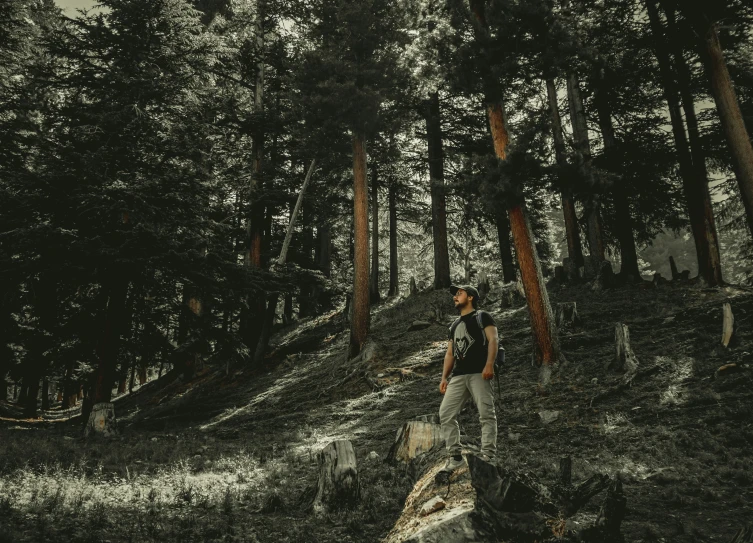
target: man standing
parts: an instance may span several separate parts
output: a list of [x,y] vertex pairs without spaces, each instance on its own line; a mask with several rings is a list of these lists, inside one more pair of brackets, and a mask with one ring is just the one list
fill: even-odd
[[[489,313],[476,310],[479,297],[478,291],[472,286],[450,286],[455,306],[460,312],[460,316],[450,328],[448,346],[444,361],[442,377],[439,389],[444,396],[440,409],[441,430],[449,457],[443,471],[450,472],[465,464],[461,452],[459,427],[457,417],[467,399],[472,398],[478,410],[481,427],[481,456],[489,459],[496,454],[497,427],[493,393],[494,364],[498,348],[498,335],[495,321]],[[452,380],[447,381],[452,372]]]

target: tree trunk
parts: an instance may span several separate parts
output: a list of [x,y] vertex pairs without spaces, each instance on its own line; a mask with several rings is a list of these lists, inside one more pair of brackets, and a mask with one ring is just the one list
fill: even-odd
[[440,109],[438,92],[434,91],[426,102],[426,118],[430,183],[430,190],[432,206],[432,225],[434,256],[434,289],[450,288],[450,268],[447,233],[446,216],[446,205],[444,187],[444,161]]
[[354,210],[353,214],[354,254],[353,316],[350,326],[350,336],[348,357],[353,358],[359,354],[367,338],[370,322],[369,285],[369,254],[368,223],[368,191],[366,173],[366,153],[364,137],[361,133],[353,133]]
[[372,168],[371,198],[372,202],[372,221],[371,244],[371,268],[369,289],[370,299],[370,303],[374,304],[380,302],[379,283],[379,240],[378,193],[378,171],[375,163]]
[[500,259],[502,263],[503,279],[504,283],[512,282],[517,280],[512,250],[512,246],[510,240],[510,223],[506,210],[501,207],[496,207],[496,222],[499,244]]
[[[29,379],[28,380],[28,389],[25,397],[24,414],[24,418],[35,418],[39,415],[37,411],[40,388],[40,378],[36,370],[31,370]],[[35,363],[31,361],[30,364]]]
[[316,495],[313,502],[313,510],[318,516],[334,510],[355,506],[360,499],[360,486],[355,451],[350,441],[340,439],[329,444],[318,454],[319,476]]
[[[753,146],[743,118],[735,91],[732,84],[718,36],[716,23],[710,21],[702,14],[696,14],[694,18],[697,31],[702,38],[704,62],[723,130],[732,154],[733,164],[746,214],[747,222],[753,236]],[[687,7],[692,13],[698,7]]]
[[135,362],[131,365],[130,372],[129,380],[128,385],[128,389],[129,393],[132,393],[135,385],[136,364]]
[[616,323],[615,328],[615,342],[616,350],[614,358],[606,364],[607,369],[612,369],[632,375],[638,370],[639,363],[632,349],[630,342],[629,330],[626,324]]
[[390,272],[389,277],[389,289],[388,296],[397,296],[399,292],[398,261],[397,217],[397,190],[395,184],[389,186],[388,200],[389,210],[389,235],[390,259],[389,268]]
[[728,348],[733,337],[735,329],[735,322],[730,303],[723,303],[723,326],[721,343],[724,348]]
[[676,29],[675,14],[673,7],[668,5],[666,0],[660,0],[660,4],[664,7],[668,22],[668,42],[671,47],[677,70],[679,87],[688,133],[693,166],[700,186],[699,191],[699,198],[703,203],[703,225],[699,223],[696,227],[700,232],[702,229],[708,248],[702,245],[704,250],[698,255],[699,265],[699,274],[709,286],[723,285],[723,280],[718,237],[708,183],[709,179],[706,164],[694,101],[691,90],[692,86],[692,77],[680,46],[680,36]]
[[95,380],[93,399],[93,404],[106,403],[111,400],[117,362],[120,349],[120,341],[124,320],[126,296],[128,288],[128,281],[122,275],[121,271],[113,271],[106,288],[108,293],[108,298],[104,318],[104,327],[97,351],[98,359],[98,365]]
[[698,158],[698,164],[694,164],[685,130],[678,96],[679,92],[670,61],[669,51],[655,0],[645,0],[655,44],[655,51],[664,88],[665,97],[667,101],[678,158],[679,167],[686,199],[688,212],[697,255],[699,274],[709,285],[717,285],[721,280],[721,268],[718,262],[719,256],[718,243],[708,187],[708,180],[700,169],[701,157]]
[[635,239],[632,226],[633,223],[629,205],[629,192],[626,188],[625,181],[620,175],[622,161],[611,117],[611,105],[609,101],[609,90],[603,71],[600,76],[594,100],[598,116],[598,120],[604,143],[604,151],[608,164],[616,169],[613,173],[620,177],[616,183],[613,192],[615,211],[615,220],[614,224],[616,236],[620,244],[621,266],[620,274],[625,278],[632,277],[634,282],[641,279],[640,274]]
[[588,237],[590,253],[593,268],[598,270],[601,262],[605,260],[605,253],[600,214],[600,202],[592,167],[592,158],[585,113],[583,106],[579,84],[575,74],[571,72],[567,78],[567,88],[576,154],[578,166],[584,181],[588,186],[591,192],[586,207],[586,212],[588,228]]
[[[581,242],[572,190],[569,186],[561,186],[561,197],[565,226],[568,250],[568,255],[577,268],[583,267],[584,262]],[[556,162],[561,169],[567,167],[566,150],[554,79],[548,78],[546,82],[552,128]]]

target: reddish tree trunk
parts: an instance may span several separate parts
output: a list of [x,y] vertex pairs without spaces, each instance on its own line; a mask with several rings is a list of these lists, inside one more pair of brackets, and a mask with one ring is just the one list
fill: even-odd
[[432,225],[434,256],[434,269],[435,273],[434,288],[439,289],[448,288],[450,284],[450,268],[447,233],[446,216],[446,205],[444,189],[444,160],[440,108],[438,92],[433,92],[426,102],[426,118],[431,201],[432,205]]
[[354,208],[354,278],[352,302],[353,306],[353,315],[350,325],[349,359],[359,354],[367,338],[370,322],[369,285],[368,195],[366,171],[366,153],[364,137],[361,133],[354,133],[353,138]]
[[378,216],[378,171],[375,164],[372,168],[371,198],[372,204],[371,208],[372,210],[371,261],[370,283],[369,287],[370,297],[370,303],[377,303],[380,301],[379,284],[379,234],[378,225],[379,221]]
[[500,258],[502,263],[503,279],[504,283],[513,282],[517,280],[510,238],[511,232],[510,222],[507,213],[503,207],[496,208],[496,225],[498,234]]

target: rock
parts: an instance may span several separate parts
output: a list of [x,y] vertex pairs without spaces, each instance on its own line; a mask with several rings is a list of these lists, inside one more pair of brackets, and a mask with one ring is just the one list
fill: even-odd
[[193,458],[196,460],[198,460],[202,458],[202,455],[200,454],[195,454]]
[[556,411],[550,410],[543,410],[537,413],[541,420],[542,424],[546,425],[557,420],[562,412],[557,410]]
[[157,437],[153,437],[152,436],[151,441],[154,442],[158,441],[158,438]]
[[426,321],[422,321],[416,320],[418,321],[413,321],[413,322],[407,331],[413,331],[422,330],[427,328],[431,326],[431,323]]
[[519,433],[515,433],[509,432],[507,437],[510,442],[514,443],[519,441],[521,436],[521,434]]
[[368,460],[375,461],[379,460],[380,456],[379,455],[376,451],[372,451],[367,455]]
[[420,514],[422,516],[426,516],[442,509],[446,507],[446,502],[439,496],[435,496],[428,501],[421,507]]

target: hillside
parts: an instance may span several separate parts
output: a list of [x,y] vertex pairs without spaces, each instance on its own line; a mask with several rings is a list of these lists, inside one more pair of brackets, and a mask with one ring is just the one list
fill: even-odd
[[[454,315],[449,293],[428,291],[377,306],[372,315],[373,360],[367,365],[355,365],[344,360],[348,337],[340,314],[332,313],[280,331],[273,340],[276,349],[263,370],[206,368],[191,384],[176,382],[161,389],[155,382],[115,401],[122,435],[109,441],[80,441],[80,420],[15,421],[5,417],[0,423],[0,541],[287,541],[304,542],[379,541],[395,523],[413,483],[410,475],[383,462],[401,423],[415,416],[437,412],[441,398],[437,389],[448,324]],[[621,474],[630,508],[622,527],[628,541],[728,541],[753,515],[753,373],[749,369],[753,342],[747,314],[753,311],[753,291],[732,287],[710,290],[673,282],[655,289],[631,287],[595,292],[583,286],[551,288],[552,302],[575,301],[583,323],[560,334],[567,362],[546,392],[537,387],[537,369],[531,365],[531,341],[525,306],[501,309],[498,302],[484,307],[495,316],[507,353],[498,408],[500,459],[505,466],[528,469],[545,481],[554,478],[560,456],[571,456],[576,481],[596,472]],[[358,458],[363,499],[353,510],[319,519],[304,510],[316,480],[316,452],[339,437],[352,440]],[[618,387],[621,376],[603,369],[614,354],[614,322],[627,323],[640,369],[631,387]],[[729,350],[720,346],[723,301],[732,305],[738,331]],[[469,444],[480,436],[472,405],[461,414],[461,427]],[[429,320],[427,329],[407,331],[414,320]],[[718,367],[735,362],[738,370],[716,375]],[[545,424],[540,412],[558,412]]]

